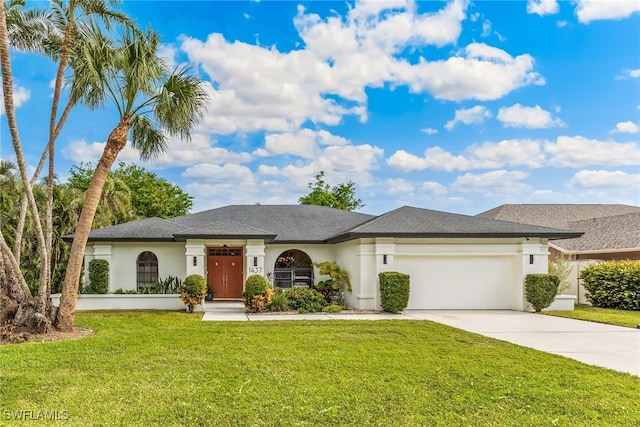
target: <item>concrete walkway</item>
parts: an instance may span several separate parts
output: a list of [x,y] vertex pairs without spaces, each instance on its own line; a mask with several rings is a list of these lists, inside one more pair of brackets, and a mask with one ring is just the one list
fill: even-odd
[[241,302],[216,302],[205,306],[202,321],[257,321],[280,320],[391,320],[395,319],[416,320],[428,320],[519,345],[570,358],[592,365],[640,376],[640,330],[577,320],[516,311],[458,310],[406,310],[401,314],[378,313],[340,314],[260,314],[246,313]]

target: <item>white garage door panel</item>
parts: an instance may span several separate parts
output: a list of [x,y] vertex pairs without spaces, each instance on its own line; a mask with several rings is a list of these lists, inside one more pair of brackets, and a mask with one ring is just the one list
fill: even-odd
[[408,309],[512,309],[513,295],[514,285],[513,281],[514,257],[506,256],[468,256],[446,257],[411,256],[396,256],[394,262],[394,270],[410,275],[410,295]]

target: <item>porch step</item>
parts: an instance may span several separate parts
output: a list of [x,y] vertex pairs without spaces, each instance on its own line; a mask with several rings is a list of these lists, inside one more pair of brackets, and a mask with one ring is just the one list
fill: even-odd
[[239,300],[221,300],[215,301],[211,302],[205,302],[204,307],[204,311],[211,311],[231,313],[245,313],[245,308],[243,302]]

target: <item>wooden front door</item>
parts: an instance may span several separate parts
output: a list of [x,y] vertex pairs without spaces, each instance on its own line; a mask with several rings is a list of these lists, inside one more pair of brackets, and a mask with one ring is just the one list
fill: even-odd
[[207,248],[207,280],[208,286],[213,292],[214,298],[241,298],[243,290],[243,263],[242,248],[230,248],[223,247],[219,248]]

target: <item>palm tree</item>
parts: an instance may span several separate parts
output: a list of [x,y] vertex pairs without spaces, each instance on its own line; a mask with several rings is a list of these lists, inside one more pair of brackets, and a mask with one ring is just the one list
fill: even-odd
[[70,330],[73,326],[78,283],[80,276],[85,249],[102,190],[110,169],[118,154],[125,146],[130,134],[132,146],[139,151],[141,158],[145,160],[155,158],[166,149],[169,137],[189,138],[191,130],[204,114],[204,108],[208,98],[202,82],[185,68],[170,71],[164,62],[157,55],[159,36],[149,29],[143,35],[128,29],[122,33],[120,44],[116,46],[113,39],[96,31],[93,38],[83,46],[82,55],[75,56],[71,61],[80,61],[72,65],[75,73],[71,96],[82,100],[91,108],[101,107],[108,99],[114,104],[119,115],[119,122],[109,135],[102,155],[93,174],[75,232],[63,286],[57,326],[62,330]]
[[115,177],[111,174],[108,176],[102,191],[102,195],[97,210],[92,228],[98,228],[126,222],[132,220],[132,204],[131,191],[128,185],[122,179]]
[[[24,0],[10,0],[7,4],[2,0],[2,37],[6,37],[2,42],[2,67],[5,102],[12,97],[9,45],[20,50],[26,50],[47,55],[57,62],[58,69],[56,74],[50,120],[49,139],[33,176],[29,182],[23,167],[24,159],[12,105],[7,107],[7,118],[23,185],[30,188],[25,190],[15,234],[13,254],[5,254],[6,258],[4,264],[12,268],[12,271],[21,276],[19,269],[23,236],[25,230],[28,210],[30,210],[41,259],[40,285],[38,289],[38,298],[35,302],[35,310],[43,316],[48,316],[48,297],[50,293],[50,271],[53,234],[54,182],[54,143],[72,109],[79,100],[70,96],[60,115],[59,106],[64,86],[65,75],[69,73],[69,62],[89,31],[99,27],[97,19],[107,31],[114,23],[132,27],[132,21],[122,13],[114,10],[110,7],[120,2],[113,0],[51,0],[50,11],[34,10],[23,11]],[[47,158],[49,159],[47,198],[43,227],[33,195],[32,188],[35,184]],[[6,252],[5,245],[0,240],[0,247]],[[24,282],[24,278],[17,277],[20,282]],[[30,292],[25,298],[32,298]]]

